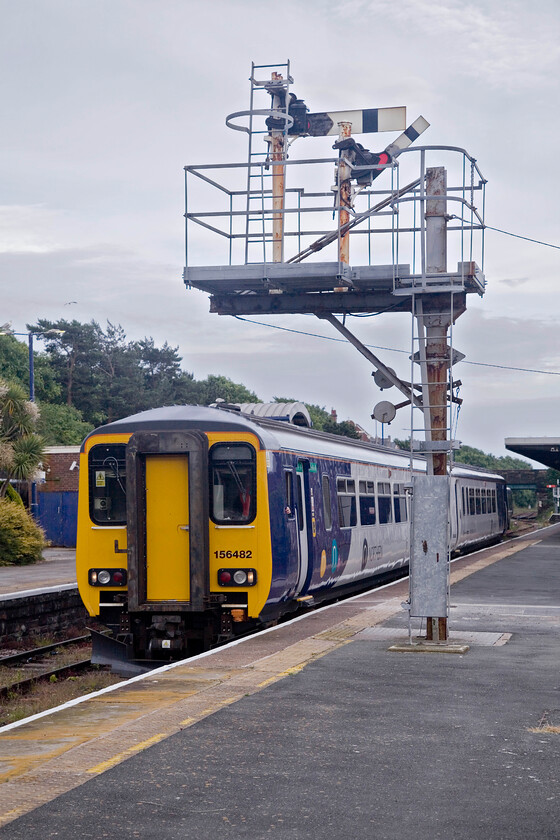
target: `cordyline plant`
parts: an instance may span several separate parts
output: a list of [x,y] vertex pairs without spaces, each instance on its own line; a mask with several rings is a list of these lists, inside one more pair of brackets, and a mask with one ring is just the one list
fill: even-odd
[[40,412],[35,403],[28,400],[24,391],[19,385],[0,381],[0,498],[5,498],[11,480],[30,480],[36,472],[44,454],[43,442],[35,431]]

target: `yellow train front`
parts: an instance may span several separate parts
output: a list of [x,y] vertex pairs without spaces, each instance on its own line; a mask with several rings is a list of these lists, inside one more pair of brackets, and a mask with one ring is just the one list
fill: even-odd
[[110,424],[91,433],[83,443],[81,455],[77,553],[77,575],[80,594],[89,614],[112,631],[110,637],[95,635],[94,653],[98,661],[171,659],[206,648],[221,639],[252,626],[263,610],[271,587],[271,545],[268,507],[266,450],[261,439],[251,429],[251,424],[229,413],[194,406],[178,406],[148,411]]

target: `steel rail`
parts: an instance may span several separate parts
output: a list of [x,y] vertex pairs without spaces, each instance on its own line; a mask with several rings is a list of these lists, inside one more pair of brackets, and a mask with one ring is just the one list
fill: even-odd
[[36,684],[41,681],[50,680],[53,676],[57,678],[72,674],[73,672],[85,670],[92,665],[91,659],[87,659],[55,669],[27,678],[9,685],[0,687],[0,700],[8,699],[14,694],[26,693]]
[[62,647],[67,647],[76,644],[82,644],[90,641],[92,636],[88,635],[60,641],[52,644],[43,646],[30,650],[20,652],[6,656],[2,656],[0,651],[0,666],[7,666],[15,664],[19,662],[24,662],[32,658],[42,656],[45,654]]

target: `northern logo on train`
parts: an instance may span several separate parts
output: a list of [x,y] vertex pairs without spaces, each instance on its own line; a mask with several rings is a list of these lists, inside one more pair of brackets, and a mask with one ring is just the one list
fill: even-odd
[[367,565],[368,560],[369,556],[369,551],[368,544],[365,538],[363,542],[362,555],[361,570],[364,571]]

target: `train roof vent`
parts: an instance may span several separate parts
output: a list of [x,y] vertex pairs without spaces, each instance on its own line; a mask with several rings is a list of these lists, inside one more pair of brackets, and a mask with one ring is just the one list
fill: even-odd
[[241,413],[260,417],[264,417],[276,420],[288,422],[301,427],[312,427],[312,422],[308,409],[302,402],[293,402],[285,403],[277,402],[275,403],[255,403],[239,404],[239,408]]

